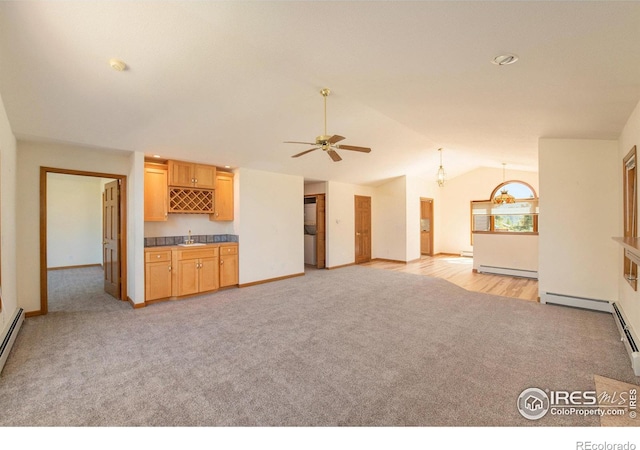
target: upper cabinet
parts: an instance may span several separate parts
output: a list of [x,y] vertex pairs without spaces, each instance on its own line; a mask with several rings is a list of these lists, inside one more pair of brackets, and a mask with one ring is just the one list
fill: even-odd
[[194,187],[204,189],[215,189],[216,177],[216,167],[212,166],[171,160],[168,163],[168,180],[170,186],[185,187]]
[[210,215],[210,220],[215,221],[230,221],[234,220],[234,201],[233,186],[234,174],[227,172],[217,172],[216,177],[216,185],[214,193],[214,213]]
[[163,164],[145,163],[144,184],[144,221],[166,221],[168,216],[168,194],[167,185],[168,181],[167,166]]
[[169,214],[181,213],[186,214],[208,214],[211,221],[234,221],[234,192],[233,187],[234,173],[220,171],[214,166],[171,160],[161,163],[149,160],[145,162],[144,191],[145,200],[144,205],[144,213],[145,221],[166,221]]

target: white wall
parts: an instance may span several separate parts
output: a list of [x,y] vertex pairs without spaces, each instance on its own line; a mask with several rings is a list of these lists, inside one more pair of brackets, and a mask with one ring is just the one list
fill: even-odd
[[[440,199],[441,218],[438,222],[441,226],[447,227],[445,232],[439,233],[440,237],[438,243],[440,252],[458,254],[462,251],[472,251],[470,221],[470,201],[475,200],[482,200],[489,199],[492,192],[497,186],[503,182],[503,168],[479,168],[447,181],[444,187],[440,188]],[[538,173],[532,172],[509,170],[507,165],[504,178],[508,180],[519,180],[530,184],[540,196],[538,189]]]
[[140,152],[132,152],[127,159],[129,166],[127,182],[127,263],[127,288],[129,300],[140,305],[145,302],[144,271],[144,174],[144,154]]
[[331,268],[355,263],[355,195],[372,197],[372,258],[376,257],[376,236],[378,224],[373,221],[373,217],[377,214],[375,207],[374,195],[375,187],[356,185],[338,182],[330,181],[327,184],[326,202],[327,236],[327,247],[326,262],[327,268]]
[[19,296],[19,305],[27,311],[40,311],[40,294],[39,271],[40,266],[39,231],[39,175],[41,166],[123,175],[128,175],[128,201],[127,205],[128,231],[128,295],[135,301],[144,301],[144,270],[142,258],[143,252],[143,184],[144,162],[142,153],[132,158],[131,152],[106,151],[64,144],[51,144],[18,141],[17,168],[19,182],[17,188],[17,204],[21,206],[16,213],[17,227],[20,231],[17,235],[17,264],[21,269],[18,274],[17,281]]
[[47,267],[51,268],[95,264],[102,264],[102,186],[103,182],[101,178],[50,173],[47,176]]
[[309,183],[304,185],[304,195],[326,194],[327,184],[326,182],[318,182],[316,183]]
[[238,172],[239,194],[237,200],[240,215],[236,218],[239,237],[239,267],[240,285],[244,284],[304,273],[303,208],[303,177],[240,168]]
[[474,242],[473,268],[478,270],[481,265],[538,272],[539,250],[539,235],[522,235],[506,233],[503,234],[475,234]]
[[1,260],[0,264],[1,272],[1,290],[3,306],[0,316],[0,336],[4,336],[5,329],[10,325],[10,321],[18,307],[17,269],[18,265],[16,258],[17,253],[16,242],[17,231],[16,216],[17,204],[16,197],[17,175],[17,144],[11,129],[1,96],[0,97],[0,216]]
[[234,234],[234,221],[219,221],[221,222],[209,221],[209,214],[176,214],[170,213],[166,222],[145,222],[144,229],[144,237],[151,237],[178,236],[187,235],[190,229],[193,235]]
[[[617,255],[616,277],[618,288],[618,297],[620,305],[636,337],[640,338],[640,291],[633,291],[629,285],[622,277],[623,269],[623,252],[620,246]],[[629,119],[620,136],[616,164],[618,170],[617,185],[622,186],[622,160],[634,145],[636,148],[637,154],[640,155],[640,101]],[[621,187],[617,198],[620,199],[617,213],[617,217],[622,217],[622,189]],[[623,236],[622,220],[621,220],[614,236]]]
[[539,214],[539,290],[541,297],[547,292],[601,300],[616,300],[618,284],[618,246],[611,238],[620,233],[621,223],[618,202],[621,192],[619,186],[621,163],[616,156],[618,152],[618,141],[598,140],[540,139],[539,144],[540,203]]
[[372,249],[375,248],[375,258],[403,261],[407,261],[407,213],[406,190],[406,177],[402,176],[393,179],[375,188],[375,195],[372,199]]

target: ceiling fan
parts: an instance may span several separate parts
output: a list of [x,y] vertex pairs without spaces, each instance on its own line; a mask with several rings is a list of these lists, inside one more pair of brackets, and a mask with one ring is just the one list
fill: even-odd
[[286,141],[284,143],[291,143],[313,145],[315,147],[294,155],[291,157],[296,158],[316,150],[321,149],[327,153],[335,163],[336,162],[343,160],[335,150],[347,150],[367,153],[371,152],[371,148],[347,145],[337,143],[345,139],[345,137],[337,135],[327,135],[326,126],[327,122],[326,117],[326,98],[330,93],[330,89],[324,88],[319,92],[324,98],[324,134],[316,137],[314,142]]

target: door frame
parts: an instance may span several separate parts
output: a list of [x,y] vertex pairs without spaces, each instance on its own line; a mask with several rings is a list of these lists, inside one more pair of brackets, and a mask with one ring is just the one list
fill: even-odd
[[121,279],[120,290],[120,300],[127,300],[127,255],[126,251],[127,245],[127,208],[126,175],[104,173],[47,167],[40,166],[40,171],[40,311],[34,311],[31,315],[46,315],[48,312],[48,288],[47,265],[47,173],[54,173],[68,175],[85,176],[101,178],[107,178],[120,180],[120,196],[119,200],[120,212],[120,229],[121,233],[119,246],[120,260],[120,275]]
[[[316,269],[327,269],[326,260],[326,196],[325,192],[320,194],[314,194],[304,195],[304,199],[310,198],[314,198],[316,202]],[[322,223],[322,239],[318,239],[318,228],[320,223]],[[317,207],[321,198],[324,206],[322,212],[320,212],[320,208]],[[321,255],[322,253],[322,258],[318,257]]]
[[[355,264],[359,264],[372,261],[372,197],[370,196],[354,195],[354,260]],[[356,241],[357,241],[359,232],[357,227],[359,219],[358,218],[358,199],[367,199],[369,204],[368,231],[368,252],[367,259],[362,260],[358,260],[358,256],[357,250],[358,246]]]
[[[434,256],[434,198],[428,198],[420,197],[420,219],[422,219],[422,202],[429,202],[430,220],[430,251],[431,251],[427,256]],[[423,255],[422,251],[420,251],[420,254]],[[421,234],[420,236],[420,243],[421,241]]]

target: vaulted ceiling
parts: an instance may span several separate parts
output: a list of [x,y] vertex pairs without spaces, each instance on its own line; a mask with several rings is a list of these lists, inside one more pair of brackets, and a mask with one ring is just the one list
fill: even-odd
[[[0,91],[14,134],[20,139],[66,142],[101,148],[159,154],[164,157],[301,175],[308,179],[371,183],[407,173],[435,178],[440,147],[449,177],[483,166],[537,171],[537,142],[540,137],[616,139],[640,97],[640,2],[586,1],[465,1],[205,1],[191,2],[32,1],[0,3]],[[342,151],[343,160],[336,163],[319,150],[294,160],[291,156],[310,147],[282,141],[311,141],[324,132],[322,87],[333,91],[327,99],[328,133],[345,136],[344,144],[372,147],[371,154]],[[520,58],[514,65],[500,66],[490,63],[495,56],[513,52]],[[115,56],[129,66],[122,72],[113,71],[108,61]]]

